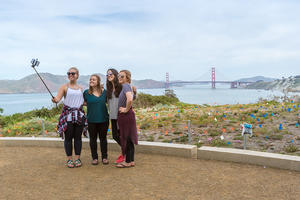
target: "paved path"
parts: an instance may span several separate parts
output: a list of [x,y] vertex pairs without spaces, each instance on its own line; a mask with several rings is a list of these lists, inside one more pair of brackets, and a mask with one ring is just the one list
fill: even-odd
[[[65,163],[64,149],[54,148],[24,147],[23,148],[9,147],[0,147],[0,199],[117,199],[165,199],[175,200],[178,199],[244,199],[273,199],[300,199],[300,173],[291,171],[267,168],[256,166],[232,163],[213,161],[195,160],[180,158],[155,155],[141,154],[136,154],[136,167],[125,169],[116,169],[112,163],[106,166],[101,165],[95,166],[90,165],[90,156],[89,151],[84,150],[82,154],[82,160],[84,165],[81,168],[71,169],[66,168]],[[118,156],[118,152],[109,152],[110,162]]]

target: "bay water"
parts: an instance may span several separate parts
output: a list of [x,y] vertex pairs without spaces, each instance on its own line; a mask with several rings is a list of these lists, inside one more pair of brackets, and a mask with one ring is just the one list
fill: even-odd
[[[192,86],[176,87],[172,88],[180,101],[188,103],[197,104],[221,105],[228,104],[234,104],[241,103],[239,104],[255,103],[261,98],[267,99],[271,99],[275,96],[283,96],[283,93],[279,92],[279,91],[261,90],[235,89],[231,89],[226,86],[222,85],[217,85],[217,89],[212,89],[205,85],[190,85]],[[47,93],[42,93],[36,94],[0,94],[0,108],[4,109],[3,115],[10,115],[16,113],[21,113],[44,107],[50,108],[56,105],[51,102],[51,96]],[[164,88],[158,89],[138,89],[138,93],[145,93],[153,95],[164,95]]]

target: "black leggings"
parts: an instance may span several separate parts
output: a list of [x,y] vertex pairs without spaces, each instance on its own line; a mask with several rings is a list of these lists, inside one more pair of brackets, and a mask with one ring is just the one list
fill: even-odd
[[117,119],[111,119],[112,133],[113,138],[121,147],[120,138],[120,132],[117,127]]
[[79,125],[75,123],[68,122],[67,125],[67,129],[65,132],[65,138],[64,143],[65,151],[67,156],[72,156],[73,148],[73,137],[74,139],[74,143],[75,155],[79,155],[81,154],[82,144],[82,137],[83,125]]
[[134,161],[134,152],[135,150],[134,145],[131,140],[132,139],[128,138],[126,146],[126,151],[125,149],[126,156],[125,154],[126,158],[126,163],[129,163]]
[[109,122],[105,122],[103,123],[88,123],[88,128],[90,139],[90,147],[91,151],[92,159],[98,159],[97,146],[97,138],[99,134],[101,152],[102,156],[102,159],[107,159],[108,155],[107,154],[107,132],[109,124]]

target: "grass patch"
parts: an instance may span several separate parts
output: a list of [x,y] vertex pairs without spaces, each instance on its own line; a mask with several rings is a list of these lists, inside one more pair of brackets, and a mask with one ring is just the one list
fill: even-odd
[[282,140],[283,139],[283,135],[272,135],[271,134],[270,139],[275,140]]
[[232,145],[226,143],[226,141],[220,139],[216,139],[211,142],[211,146],[218,147],[228,147]]
[[292,144],[289,145],[285,147],[285,151],[289,153],[293,153],[297,151],[298,151],[298,147]]

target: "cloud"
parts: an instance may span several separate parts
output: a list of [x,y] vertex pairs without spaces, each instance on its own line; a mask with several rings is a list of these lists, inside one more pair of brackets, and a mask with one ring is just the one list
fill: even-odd
[[11,79],[20,78],[32,73],[29,63],[32,57],[38,57],[41,62],[39,70],[56,74],[64,74],[70,66],[77,66],[83,75],[98,72],[105,73],[108,67],[114,67],[120,70],[124,68],[131,69],[134,79],[152,78],[158,80],[163,80],[166,72],[170,72],[170,79],[176,79],[193,80],[206,72],[213,66],[231,79],[236,79],[245,76],[263,75],[277,77],[300,74],[299,62],[300,40],[298,36],[300,32],[299,24],[300,18],[298,13],[299,1],[235,1],[181,1],[177,0],[155,1],[146,0],[126,1],[51,1],[43,2],[30,0],[25,2],[19,1],[10,1],[0,5],[0,25],[3,29],[0,33],[0,64],[1,72],[0,79]]

